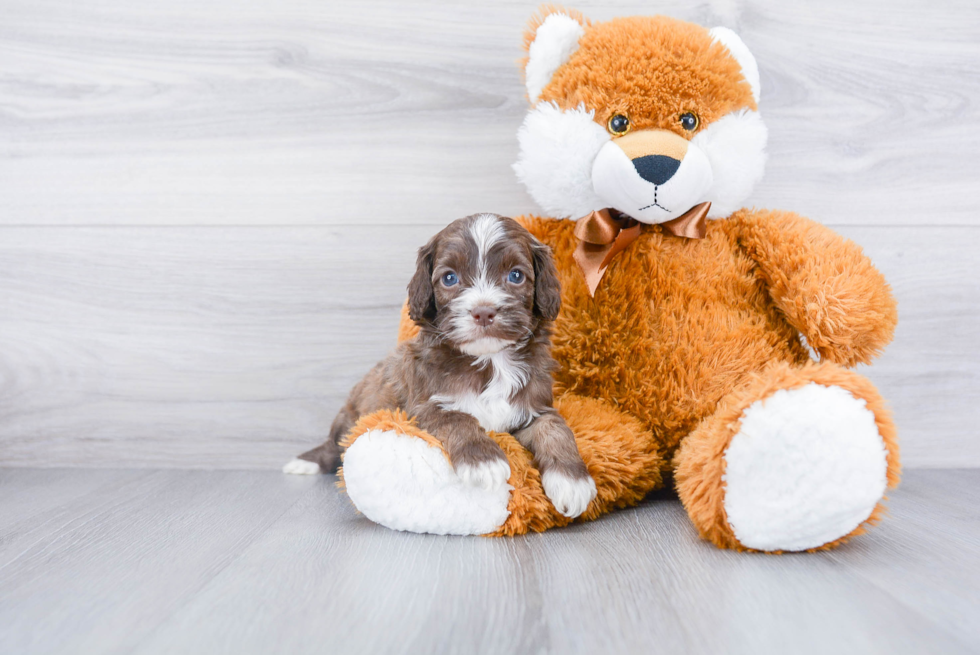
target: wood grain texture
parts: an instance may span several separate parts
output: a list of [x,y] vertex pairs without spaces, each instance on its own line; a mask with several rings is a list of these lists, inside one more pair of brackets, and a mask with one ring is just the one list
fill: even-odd
[[[831,560],[845,566],[909,607],[914,607],[937,625],[962,636],[965,642],[980,647],[980,593],[980,569],[972,566],[964,567],[952,551],[975,555],[980,553],[980,535],[974,530],[980,523],[980,485],[974,470],[951,470],[924,476],[916,473],[907,476],[882,528],[871,540],[856,540],[851,547],[830,553]],[[901,561],[902,573],[896,576],[893,566]],[[944,580],[958,579],[958,584],[946,585]]]
[[[0,649],[12,653],[324,653],[626,653],[841,654],[968,653],[980,647],[977,629],[965,620],[975,612],[980,591],[980,515],[975,511],[980,471],[913,471],[891,501],[892,515],[878,529],[831,553],[772,556],[724,552],[698,540],[677,499],[648,500],[642,506],[562,530],[510,539],[457,538],[392,532],[359,517],[329,477],[299,478],[268,472],[0,470],[0,544],[30,524],[50,524],[44,539],[21,545],[0,569]],[[33,504],[31,491],[46,488],[46,497]],[[50,520],[58,511],[75,518],[62,523]],[[69,481],[85,491],[71,493]]]
[[[350,3],[292,0],[161,2],[146,0],[4,0],[0,39],[0,225],[180,225],[442,224],[450,217],[488,210],[514,215],[534,208],[509,169],[516,156],[516,132],[526,108],[517,61],[523,28],[538,0],[487,3],[378,0]],[[757,56],[762,74],[762,110],[771,131],[769,173],[747,204],[792,209],[832,225],[978,225],[975,197],[980,137],[980,4],[955,0],[847,2],[701,1],[659,0],[655,2],[580,2],[575,5],[595,19],[655,13],[736,29]]]
[[[351,385],[393,346],[398,314],[414,266],[414,248],[426,241],[432,228],[425,226],[377,228],[6,228],[0,247],[0,399],[0,462],[7,466],[129,466],[213,468],[273,468],[322,439]],[[895,411],[906,466],[980,466],[980,445],[974,433],[980,418],[980,355],[973,344],[980,329],[980,259],[980,228],[868,228],[841,228],[842,233],[860,243],[893,284],[901,311],[896,339],[876,364],[863,369],[879,386]]]
[[[196,594],[204,583],[230,564],[248,544],[277,520],[315,481],[228,471],[221,474],[178,472],[95,471],[80,477],[77,472],[52,471],[40,476],[37,471],[0,471],[6,488],[27,489],[40,485],[50,497],[63,478],[88,480],[76,490],[61,486],[61,504],[36,504],[29,498],[21,498],[22,505],[36,510],[32,516],[19,507],[19,520],[2,523],[3,565],[0,569],[0,653],[83,653],[132,652],[132,647],[166,616]],[[5,510],[12,501],[5,495],[3,504]]]
[[6,312],[0,324],[2,398],[0,413],[0,460],[6,464],[224,467],[275,466],[302,444],[320,439],[352,384],[391,348],[417,244],[426,242],[428,228],[388,228],[384,256],[372,251],[373,231],[367,228],[338,232],[324,228],[172,228],[8,229],[0,248],[0,301]]
[[[535,207],[513,178],[517,128],[526,108],[518,69],[521,30],[538,1],[483,4],[376,0],[360,3],[107,0],[0,1],[0,464],[22,466],[272,467],[321,438],[348,387],[389,348],[414,251],[437,227],[472,211],[529,212]],[[737,29],[759,59],[771,154],[767,176],[748,203],[793,209],[839,229],[865,246],[895,286],[902,316],[895,342],[868,373],[894,406],[908,466],[980,465],[977,335],[980,331],[975,190],[980,164],[980,4],[957,2],[685,2],[578,3],[593,19],[656,12]]]

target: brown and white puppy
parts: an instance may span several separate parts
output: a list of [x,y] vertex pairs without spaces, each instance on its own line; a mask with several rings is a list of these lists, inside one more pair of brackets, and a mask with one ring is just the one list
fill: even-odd
[[510,466],[501,448],[486,433],[490,430],[510,433],[534,453],[545,492],[558,511],[571,518],[580,515],[596,495],[596,488],[577,449],[572,432],[553,407],[552,372],[555,364],[550,354],[550,329],[560,309],[560,287],[550,250],[512,219],[490,214],[478,214],[454,221],[419,250],[416,272],[408,287],[410,316],[420,327],[418,338],[406,342],[376,366],[355,387],[332,425],[328,441],[285,466],[286,473],[312,473],[335,470],[339,457],[338,442],[361,416],[381,409],[401,409],[415,417],[419,426],[443,442],[457,474],[467,483],[494,490],[510,478]]

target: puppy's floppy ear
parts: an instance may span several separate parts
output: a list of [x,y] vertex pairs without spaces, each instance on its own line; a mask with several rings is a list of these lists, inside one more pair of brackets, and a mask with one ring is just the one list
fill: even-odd
[[416,271],[408,286],[408,302],[410,318],[417,323],[430,321],[436,317],[436,309],[434,289],[432,283],[432,277],[435,247],[434,241],[430,241],[418,251]]
[[535,239],[532,243],[532,254],[535,279],[534,312],[544,320],[553,321],[557,318],[561,305],[561,288],[551,249]]

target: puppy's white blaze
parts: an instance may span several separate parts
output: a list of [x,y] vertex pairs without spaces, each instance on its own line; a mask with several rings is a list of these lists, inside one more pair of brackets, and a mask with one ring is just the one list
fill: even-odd
[[611,138],[605,128],[594,121],[594,112],[581,105],[575,109],[563,111],[554,103],[542,103],[528,112],[518,133],[519,157],[513,168],[519,180],[542,209],[552,216],[560,218],[579,218],[606,206],[593,190],[592,171],[593,161],[600,150]]
[[506,485],[511,475],[511,470],[508,462],[502,458],[489,462],[484,462],[475,466],[464,464],[455,467],[457,475],[465,483],[488,491],[492,491]]
[[469,228],[470,235],[477,246],[478,254],[478,268],[481,272],[480,281],[485,283],[486,273],[486,257],[493,246],[504,238],[505,234],[499,217],[493,214],[480,214],[474,221]]
[[321,473],[320,468],[317,463],[296,458],[292,460],[283,466],[282,473],[298,475],[313,475]]
[[708,218],[723,218],[740,208],[764,174],[766,159],[767,129],[758,112],[747,109],[741,109],[726,115],[710,124],[692,139],[692,144],[700,149],[706,156],[713,172],[713,182],[703,199],[712,202]]
[[567,517],[574,518],[582,514],[598,493],[593,478],[572,478],[560,472],[552,470],[546,470],[542,476],[542,485],[546,494],[558,512]]

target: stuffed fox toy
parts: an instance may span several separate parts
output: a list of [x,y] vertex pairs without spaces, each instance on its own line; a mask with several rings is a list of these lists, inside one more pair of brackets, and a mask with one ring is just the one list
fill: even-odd
[[[857,246],[821,225],[789,212],[740,208],[763,173],[767,132],[758,111],[760,84],[756,61],[738,35],[725,28],[709,29],[664,17],[632,17],[594,24],[572,10],[546,9],[528,27],[524,71],[530,108],[518,135],[520,150],[514,171],[548,217],[527,216],[517,219],[553,251],[562,285],[562,308],[554,328],[555,406],[570,425],[598,492],[580,521],[631,505],[671,480],[699,534],[719,547],[763,551],[798,551],[830,548],[859,533],[879,517],[886,488],[897,485],[900,467],[894,424],[876,387],[849,368],[873,360],[891,339],[898,315],[890,287]],[[394,529],[453,534],[514,535],[568,524],[546,498],[530,454],[508,434],[493,434],[512,465],[509,484],[493,490],[471,487],[458,480],[439,442],[398,413],[382,412],[363,418],[348,436],[342,476],[349,496],[366,517]],[[414,327],[404,316],[400,338],[412,338]]]

